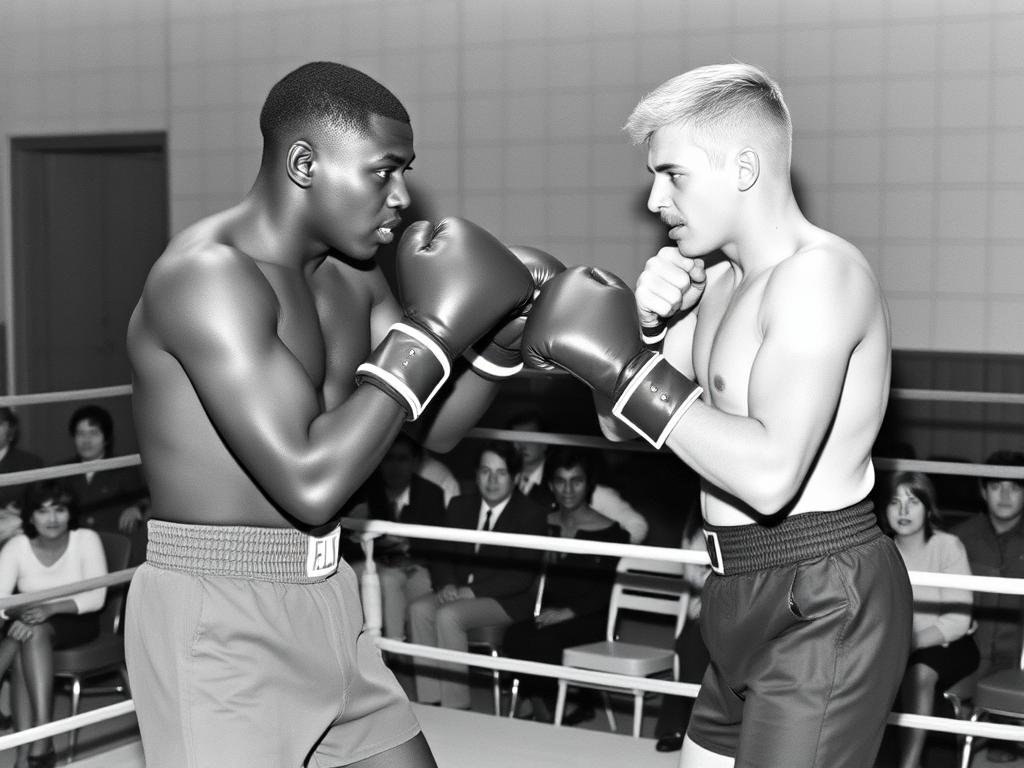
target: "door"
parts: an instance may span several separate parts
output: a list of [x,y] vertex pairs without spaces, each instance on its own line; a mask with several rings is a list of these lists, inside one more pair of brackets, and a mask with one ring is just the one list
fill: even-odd
[[[19,394],[129,384],[131,379],[124,342],[127,323],[149,268],[166,244],[168,233],[165,134],[131,134],[121,135],[18,138],[12,140],[13,329],[10,379]],[[83,401],[23,407],[17,409],[22,423],[20,446],[41,455],[48,464],[73,456],[66,425],[71,414]],[[137,451],[127,396],[95,401],[110,411],[115,422],[115,454]]]

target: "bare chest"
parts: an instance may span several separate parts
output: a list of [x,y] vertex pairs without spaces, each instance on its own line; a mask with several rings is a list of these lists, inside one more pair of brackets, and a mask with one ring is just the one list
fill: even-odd
[[357,366],[368,357],[371,347],[371,333],[372,295],[365,285],[347,278],[339,271],[329,266],[316,271],[311,282],[323,346],[324,376],[324,389],[327,407],[331,407],[351,394],[355,387],[355,373]]
[[763,339],[760,314],[764,290],[764,281],[750,285],[742,285],[732,290],[704,297],[710,301],[701,304],[694,333],[693,360],[697,377],[713,404],[722,411],[747,416],[750,375]]
[[325,348],[320,319],[311,288],[300,272],[261,265],[261,269],[276,295],[278,303],[277,330],[278,337],[304,369],[311,382],[318,388],[323,384],[325,370]]

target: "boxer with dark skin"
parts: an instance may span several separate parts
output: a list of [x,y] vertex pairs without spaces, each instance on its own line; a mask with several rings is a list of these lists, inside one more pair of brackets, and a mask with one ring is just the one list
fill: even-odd
[[[337,522],[346,503],[381,460],[401,426],[412,419],[420,441],[434,451],[447,451],[475,422],[494,396],[494,375],[481,376],[461,359],[472,343],[484,360],[498,341],[519,348],[505,327],[526,308],[535,289],[536,261],[529,268],[483,229],[462,220],[415,223],[401,240],[397,257],[400,305],[373,259],[380,246],[392,241],[410,199],[405,177],[414,160],[412,127],[402,103],[375,80],[344,65],[316,62],[292,71],[271,90],[259,119],[265,146],[256,182],[240,204],[191,225],[173,239],[151,270],[128,330],[136,430],[152,500],[149,562],[136,574],[129,597],[126,644],[147,766],[434,766],[433,757],[407,702],[365,632],[353,573],[337,554]],[[289,547],[298,555],[273,561]]]
[[[594,388],[603,432],[613,440],[642,436],[657,447],[665,446],[701,475],[704,531],[713,570],[703,593],[701,629],[712,658],[683,743],[682,764],[688,768],[861,768],[872,765],[909,651],[912,605],[908,579],[898,555],[876,525],[868,497],[875,481],[870,452],[884,415],[890,380],[890,322],[879,286],[863,254],[852,244],[806,220],[790,187],[792,121],[777,84],[755,67],[733,64],[698,68],[669,80],[642,99],[625,126],[635,144],[645,144],[652,181],[647,208],[661,218],[674,242],[647,261],[633,294],[617,276],[596,268],[572,268],[546,284],[527,321],[523,353],[530,365],[564,368]],[[725,257],[706,265],[703,257],[718,251]]]

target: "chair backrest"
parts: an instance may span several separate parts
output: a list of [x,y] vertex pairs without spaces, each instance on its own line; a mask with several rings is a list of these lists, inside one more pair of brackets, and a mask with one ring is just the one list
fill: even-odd
[[[131,547],[131,542],[129,538],[121,534],[99,530],[98,534],[102,541],[107,562],[108,572],[114,572],[126,569],[129,562]],[[109,630],[116,634],[119,630],[127,584],[108,587],[105,603],[101,613],[101,626],[104,632]]]
[[684,577],[684,567],[682,563],[623,557],[618,563],[616,578],[611,595],[606,635],[606,640],[615,641],[619,610],[628,610],[676,617],[676,635],[681,629],[684,621],[689,598],[688,584]]

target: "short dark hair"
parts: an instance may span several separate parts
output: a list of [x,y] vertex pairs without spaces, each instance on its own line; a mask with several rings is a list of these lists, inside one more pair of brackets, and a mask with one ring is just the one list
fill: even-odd
[[11,432],[10,444],[14,445],[17,441],[19,430],[19,420],[15,412],[9,406],[2,406],[0,409],[0,422],[5,422],[10,426]]
[[67,482],[59,478],[38,481],[30,485],[26,492],[26,503],[21,511],[23,533],[31,539],[39,535],[32,521],[33,512],[43,507],[46,502],[64,506],[69,510],[69,529],[74,529],[78,527],[78,509],[77,496]]
[[597,481],[598,467],[598,462],[592,451],[574,446],[560,445],[554,447],[546,456],[543,477],[543,481],[546,486],[552,482],[556,469],[571,469],[578,466],[582,469],[586,480],[586,500],[590,502]]
[[522,470],[522,459],[512,443],[496,440],[487,442],[480,451],[478,459],[486,452],[494,453],[503,459],[510,475],[515,476]]
[[410,118],[405,108],[395,95],[380,83],[364,73],[340,63],[318,61],[305,64],[287,74],[271,88],[262,108],[260,116],[260,129],[266,143],[286,138],[293,132],[314,127],[336,127],[352,129],[364,133],[369,130],[371,115],[375,114],[409,124]]
[[392,447],[401,444],[406,445],[409,449],[413,457],[417,460],[421,459],[423,455],[423,449],[421,444],[410,435],[404,432],[399,432],[392,443]]
[[87,421],[93,423],[100,429],[104,436],[107,446],[108,453],[112,450],[113,442],[113,419],[107,410],[97,405],[89,404],[75,410],[69,420],[68,425],[69,436],[73,437],[80,422]]
[[[1003,449],[990,454],[984,463],[988,465],[1024,467],[1024,452]],[[990,482],[998,482],[1004,478],[982,477],[979,482],[983,484]],[[1024,486],[1024,480],[1010,480]]]

